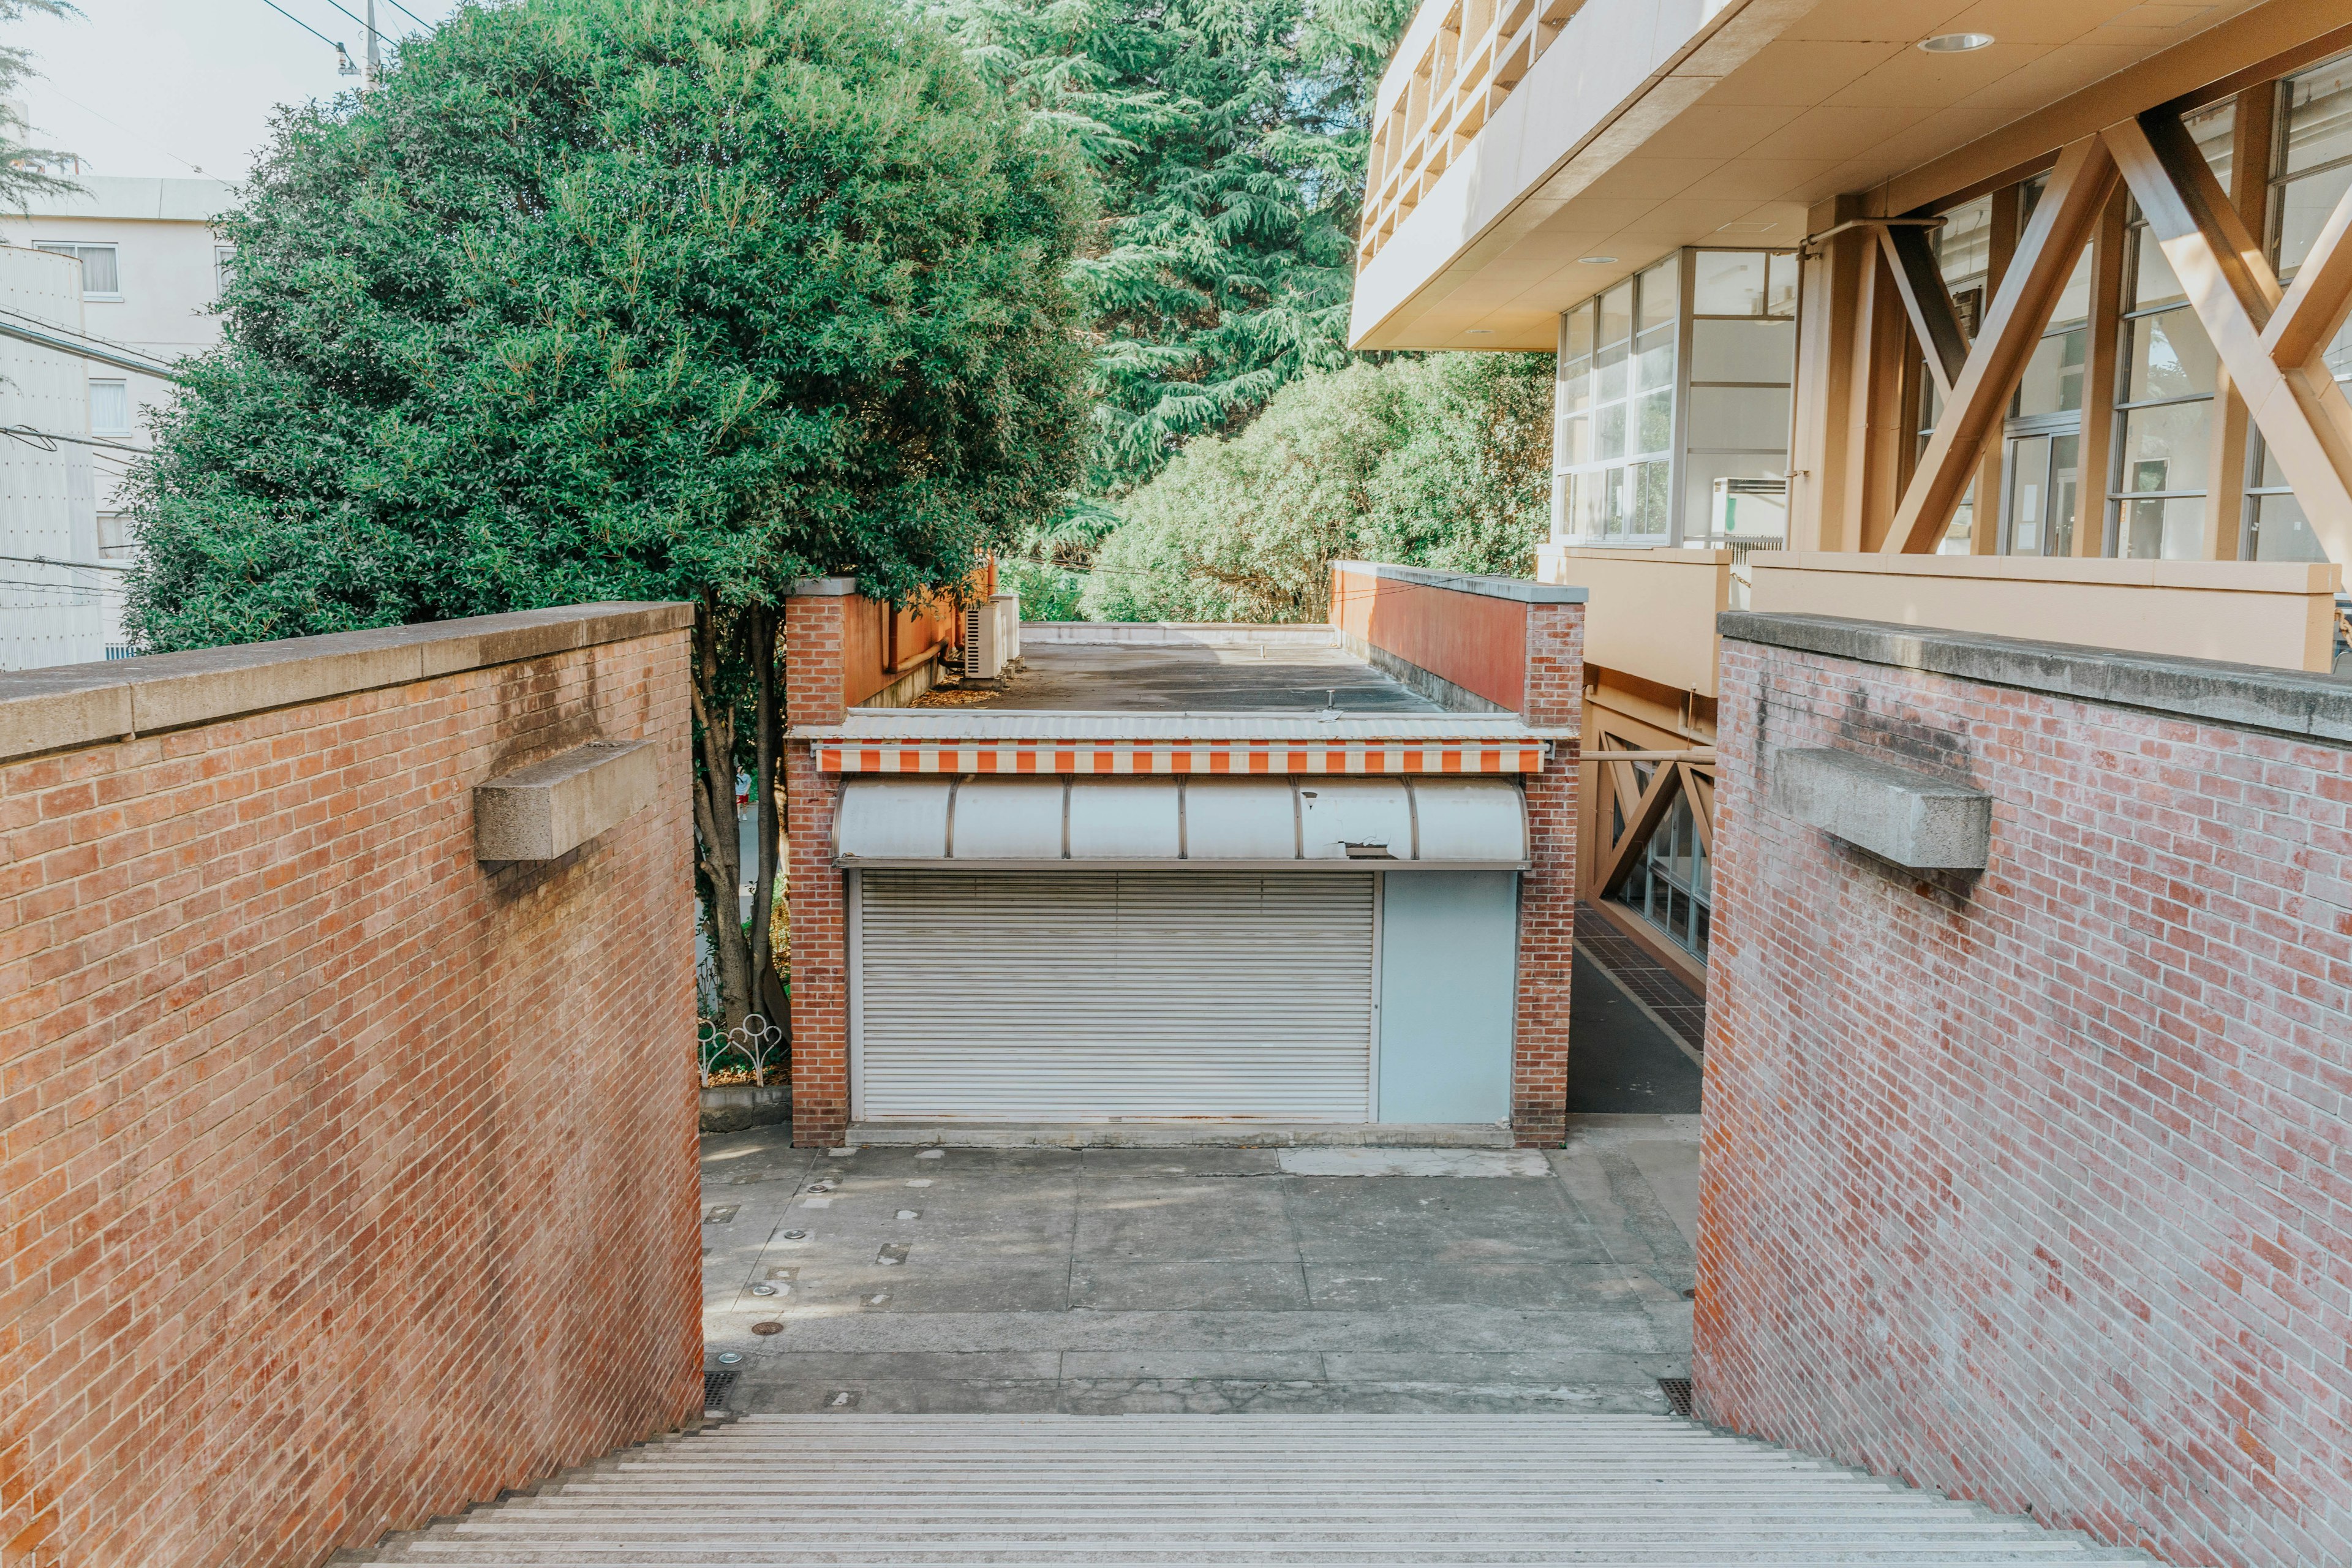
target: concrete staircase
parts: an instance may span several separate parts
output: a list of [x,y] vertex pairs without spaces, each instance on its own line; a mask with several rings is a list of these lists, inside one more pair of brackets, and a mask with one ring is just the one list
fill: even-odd
[[751,1416],[612,1457],[341,1562],[468,1565],[971,1564],[1503,1563],[1660,1565],[1865,1564],[1911,1568],[2151,1560],[1665,1415],[862,1415]]

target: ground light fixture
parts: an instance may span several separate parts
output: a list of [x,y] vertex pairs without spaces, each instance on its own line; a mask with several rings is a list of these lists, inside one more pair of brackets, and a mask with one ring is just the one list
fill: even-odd
[[1916,47],[1924,51],[1937,54],[1970,52],[1988,47],[1996,41],[1992,35],[1979,32],[1958,32],[1931,37],[1921,41]]

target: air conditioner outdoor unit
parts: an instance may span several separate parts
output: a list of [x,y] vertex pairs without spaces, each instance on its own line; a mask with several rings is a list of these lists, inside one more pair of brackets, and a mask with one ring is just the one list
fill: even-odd
[[1007,664],[1020,658],[1018,597],[1012,594],[999,594],[968,606],[965,613],[964,679],[1000,679]]

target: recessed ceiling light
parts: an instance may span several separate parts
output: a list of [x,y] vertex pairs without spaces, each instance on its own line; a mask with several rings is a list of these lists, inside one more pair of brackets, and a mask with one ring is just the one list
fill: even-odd
[[1917,47],[1923,51],[1934,53],[1950,53],[1969,52],[1986,47],[1996,41],[1992,35],[1978,32],[1959,32],[1932,37],[1920,42]]
[[1493,335],[1493,329],[1465,329],[1465,335]]
[[1580,263],[1590,265],[1612,265],[1618,261],[1618,258],[1612,256],[1601,256],[1597,255],[1580,258]]

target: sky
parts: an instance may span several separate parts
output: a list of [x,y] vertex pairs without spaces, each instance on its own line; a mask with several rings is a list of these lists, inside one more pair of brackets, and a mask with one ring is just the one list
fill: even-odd
[[[233,182],[242,180],[268,139],[270,115],[277,105],[330,96],[356,85],[355,78],[338,78],[333,49],[261,0],[76,0],[84,15],[77,18],[30,17],[6,26],[9,40],[32,49],[47,79],[27,83],[22,95],[33,127],[31,143],[79,153],[86,172],[99,174],[187,176],[195,172]],[[362,59],[364,30],[328,0],[276,0],[278,5]],[[377,0],[378,27],[385,41],[421,30],[384,0]],[[402,0],[416,16],[436,22],[457,8],[457,0]],[[339,0],[350,12],[365,16],[365,0]]]

